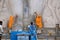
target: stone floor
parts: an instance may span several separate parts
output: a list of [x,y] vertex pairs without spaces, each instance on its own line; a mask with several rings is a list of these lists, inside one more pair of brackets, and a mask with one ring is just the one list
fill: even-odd
[[4,40],[11,40],[9,39],[1,39]]

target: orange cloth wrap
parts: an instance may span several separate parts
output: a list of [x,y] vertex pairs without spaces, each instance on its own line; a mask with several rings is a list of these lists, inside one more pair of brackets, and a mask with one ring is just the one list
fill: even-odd
[[38,15],[37,14],[36,21],[36,25],[40,28],[44,27],[43,26],[42,21],[42,17]]
[[8,26],[9,29],[13,27],[12,26],[14,22],[14,17],[12,16],[10,16]]

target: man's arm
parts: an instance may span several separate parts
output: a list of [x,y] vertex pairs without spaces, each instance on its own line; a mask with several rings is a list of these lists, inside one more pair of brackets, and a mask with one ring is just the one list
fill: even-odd
[[3,27],[0,27],[1,28],[1,32],[3,32]]

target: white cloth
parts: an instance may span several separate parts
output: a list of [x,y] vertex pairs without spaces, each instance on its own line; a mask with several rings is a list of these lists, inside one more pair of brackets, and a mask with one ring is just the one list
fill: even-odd
[[28,29],[30,26],[31,25],[28,25]]
[[1,24],[0,26],[0,34],[2,34],[3,30],[3,28]]

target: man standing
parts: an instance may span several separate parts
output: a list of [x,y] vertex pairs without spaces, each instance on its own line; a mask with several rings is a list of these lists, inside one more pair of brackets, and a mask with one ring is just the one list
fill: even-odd
[[29,32],[32,34],[29,36],[29,40],[37,40],[37,34],[36,36],[37,31],[36,33],[36,27],[33,23],[32,21],[29,26],[28,24]]
[[2,22],[1,20],[0,22],[0,40],[1,40],[3,31]]

